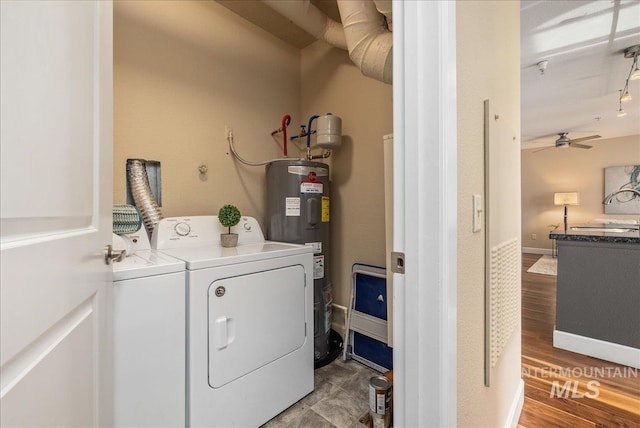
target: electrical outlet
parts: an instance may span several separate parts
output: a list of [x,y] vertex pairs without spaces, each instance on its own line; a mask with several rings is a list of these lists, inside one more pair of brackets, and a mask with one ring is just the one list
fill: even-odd
[[532,235],[531,233],[531,238],[532,240],[536,240],[537,238],[537,236],[534,232]]
[[225,125],[225,129],[224,134],[225,139],[230,137],[232,135],[233,131],[231,126],[227,125]]

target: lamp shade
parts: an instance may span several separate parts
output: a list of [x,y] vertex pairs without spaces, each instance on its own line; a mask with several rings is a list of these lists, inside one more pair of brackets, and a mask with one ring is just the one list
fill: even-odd
[[564,192],[562,193],[554,193],[554,205],[579,205],[579,192]]

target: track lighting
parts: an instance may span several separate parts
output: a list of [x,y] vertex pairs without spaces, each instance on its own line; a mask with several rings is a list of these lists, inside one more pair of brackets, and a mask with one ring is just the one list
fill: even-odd
[[[537,64],[539,71],[541,75],[544,75],[547,67],[548,65],[548,60],[543,60],[537,63]],[[640,74],[639,77],[637,78],[640,78]]]
[[624,58],[633,58],[633,62],[630,69],[628,76],[625,81],[624,89],[619,90],[620,94],[619,99],[619,108],[617,112],[617,117],[622,117],[626,115],[626,113],[622,108],[622,102],[627,102],[633,100],[629,92],[629,80],[636,80],[640,79],[640,71],[638,68],[638,56],[640,52],[640,45],[636,45],[629,47],[624,50]]
[[627,113],[622,109],[622,90],[619,90],[620,94],[619,99],[619,108],[617,111],[617,117],[622,117],[626,116]]
[[620,101],[625,102],[631,101],[632,99],[631,95],[629,94],[628,89],[624,92],[620,98]]
[[636,58],[634,61],[635,65],[635,69],[630,76],[629,80],[640,80],[640,69],[638,69],[637,58],[636,56]]
[[628,79],[629,80],[640,80],[640,70],[638,67],[638,56],[640,52],[640,45],[636,45],[625,50],[625,58],[629,58],[632,54],[634,59],[632,67],[632,71]]

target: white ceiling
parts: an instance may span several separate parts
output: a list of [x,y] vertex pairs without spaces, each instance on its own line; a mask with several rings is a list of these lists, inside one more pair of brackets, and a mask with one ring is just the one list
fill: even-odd
[[[640,44],[640,0],[599,0],[595,1],[567,0],[521,1],[521,128],[523,149],[551,146],[557,138],[558,132],[569,132],[569,138],[579,138],[598,133],[604,139],[640,134],[640,80],[630,82],[629,91],[634,99],[622,105],[628,116],[617,118],[619,91],[623,87],[633,61],[624,57],[623,52],[626,47]],[[217,0],[221,4],[292,45],[302,49],[314,40],[301,28],[282,17],[258,0]],[[340,20],[335,0],[312,0],[310,1],[334,19]],[[540,74],[537,63],[547,59],[548,65],[544,75]]]
[[[603,139],[640,134],[640,81],[631,81],[629,87],[632,101],[621,104],[628,116],[617,117],[619,94],[618,90],[623,88],[633,61],[624,57],[623,52],[626,47],[640,44],[640,0],[592,1],[521,1],[521,128],[523,148],[551,146],[560,132],[569,131],[569,138],[578,138],[598,133]],[[541,75],[536,64],[542,60],[549,61],[545,74]]]

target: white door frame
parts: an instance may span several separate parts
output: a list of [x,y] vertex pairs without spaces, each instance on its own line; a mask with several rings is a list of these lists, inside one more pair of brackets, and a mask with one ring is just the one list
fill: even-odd
[[456,2],[393,1],[394,32],[394,83],[393,92],[394,116],[394,251],[405,252],[405,274],[394,274],[394,426],[452,427],[457,425],[456,351],[457,329],[457,137],[456,92]]

